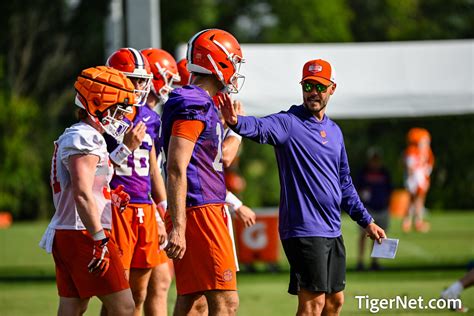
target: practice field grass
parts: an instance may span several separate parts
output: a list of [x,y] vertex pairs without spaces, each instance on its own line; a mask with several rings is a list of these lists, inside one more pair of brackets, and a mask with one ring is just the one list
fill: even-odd
[[[437,298],[441,289],[453,280],[463,274],[463,270],[451,270],[449,271],[416,271],[364,273],[349,272],[347,277],[346,300],[343,309],[342,315],[372,315],[366,308],[358,310],[358,301],[353,297],[360,295],[368,295],[372,298],[393,298],[398,295],[416,299],[421,296],[427,301],[432,298]],[[294,315],[296,308],[296,298],[286,293],[287,283],[287,274],[264,274],[260,273],[255,275],[243,274],[239,275],[239,286],[240,304],[239,315]],[[46,281],[16,281],[0,282],[0,315],[28,315],[35,316],[55,314],[57,306],[56,286],[53,280]],[[436,310],[401,310],[379,311],[380,315],[439,315],[454,316],[453,312]],[[99,315],[100,302],[94,297],[90,303],[86,315]],[[465,292],[462,297],[465,305],[474,308],[474,288]],[[174,303],[175,293],[173,284],[169,299],[170,306]]]
[[[358,228],[348,218],[344,217],[343,231],[347,250],[348,264],[347,286],[345,291],[346,299],[342,315],[372,315],[366,307],[359,309],[355,296],[367,295],[371,298],[394,298],[398,296],[406,296],[410,299],[417,299],[420,295],[426,302],[430,299],[438,297],[441,290],[465,273],[465,266],[468,261],[474,259],[474,212],[448,212],[431,214],[432,231],[427,234],[402,234],[399,229],[399,220],[392,221],[389,237],[401,239],[396,260],[385,260],[380,263],[389,269],[379,272],[354,272]],[[57,296],[54,278],[54,266],[52,257],[37,247],[38,242],[47,223],[19,223],[6,230],[0,230],[0,315],[54,315],[57,307]],[[296,308],[296,298],[286,293],[288,276],[286,260],[283,255],[280,262],[283,272],[275,274],[265,273],[249,274],[239,273],[240,315],[294,315]],[[440,310],[421,310],[394,309],[378,311],[382,315],[453,315],[452,312]],[[462,296],[464,304],[474,310],[474,288],[465,291]],[[100,304],[97,299],[92,299],[86,315],[98,315]],[[169,298],[170,307],[174,304],[175,294],[174,285],[172,285]],[[473,311],[467,315],[474,315]]]

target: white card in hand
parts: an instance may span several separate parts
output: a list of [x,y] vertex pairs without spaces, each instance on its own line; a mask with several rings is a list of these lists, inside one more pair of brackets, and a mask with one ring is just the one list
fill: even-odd
[[384,238],[383,240],[382,238],[382,243],[380,244],[376,241],[374,242],[374,246],[372,252],[371,257],[376,258],[381,258],[394,259],[397,251],[399,239],[394,239]]

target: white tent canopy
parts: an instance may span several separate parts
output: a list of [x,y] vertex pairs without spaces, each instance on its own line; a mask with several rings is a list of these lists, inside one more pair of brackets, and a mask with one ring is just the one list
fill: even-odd
[[[236,97],[244,103],[247,115],[265,115],[287,109],[293,104],[302,104],[302,93],[299,85],[303,65],[308,60],[321,58],[330,62],[336,70],[337,89],[328,105],[327,114],[333,118],[399,117],[474,113],[473,54],[474,40],[458,40],[454,41],[432,41],[364,43],[316,44],[243,44],[242,49],[246,62],[240,71],[246,76],[246,82],[241,91]],[[178,49],[180,57],[185,56],[185,44]]]

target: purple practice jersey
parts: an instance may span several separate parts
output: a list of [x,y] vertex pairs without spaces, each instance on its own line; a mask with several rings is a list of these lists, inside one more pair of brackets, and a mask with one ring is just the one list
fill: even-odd
[[204,122],[205,126],[195,145],[190,162],[187,168],[187,186],[186,207],[190,207],[216,203],[225,203],[226,190],[223,171],[222,156],[223,127],[219,119],[217,110],[212,99],[207,92],[196,86],[188,85],[181,88],[175,89],[170,93],[169,99],[165,105],[162,116],[162,143],[164,147],[165,157],[165,166],[168,154],[168,148],[172,131],[173,123],[177,120],[198,120]]
[[325,115],[322,121],[318,121],[304,106],[292,106],[289,110],[261,118],[239,116],[237,125],[232,127],[236,132],[257,142],[273,145],[275,150],[279,171],[280,185],[279,228],[280,238],[284,240],[293,237],[324,237],[333,238],[341,235],[341,209],[345,210],[355,222],[364,227],[370,223],[371,217],[361,202],[352,182],[348,161],[341,129]]
[[[146,105],[137,108],[137,113],[133,121],[134,127],[142,120],[146,125],[146,134],[140,146],[129,155],[126,161],[115,168],[113,177],[110,184],[111,188],[115,188],[121,184],[126,188],[124,190],[130,195],[130,203],[148,204],[152,204],[150,195],[151,191],[150,166],[149,158],[154,144],[158,136],[160,125],[160,116]],[[111,152],[117,147],[117,141],[112,137],[108,136],[106,139],[108,147],[108,151]]]

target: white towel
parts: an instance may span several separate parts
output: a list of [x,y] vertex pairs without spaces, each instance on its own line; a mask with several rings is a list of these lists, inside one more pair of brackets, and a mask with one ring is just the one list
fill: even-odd
[[39,247],[40,247],[46,250],[47,253],[52,253],[53,244],[55,233],[55,229],[48,226],[45,232],[42,237],[41,242],[40,240]]

